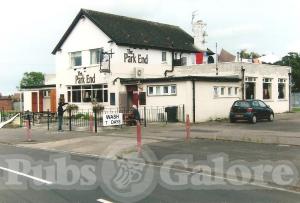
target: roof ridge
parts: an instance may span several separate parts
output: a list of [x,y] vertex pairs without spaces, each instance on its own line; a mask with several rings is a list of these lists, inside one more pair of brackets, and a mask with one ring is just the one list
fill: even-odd
[[164,23],[153,21],[143,19],[139,18],[132,17],[121,15],[115,14],[99,11],[87,9],[82,8],[81,10],[83,10],[85,12],[92,12],[99,13],[103,14],[108,15],[119,17],[126,18],[128,19],[141,21],[148,22],[148,23],[161,25],[173,27],[179,29],[177,28],[181,29],[180,26]]

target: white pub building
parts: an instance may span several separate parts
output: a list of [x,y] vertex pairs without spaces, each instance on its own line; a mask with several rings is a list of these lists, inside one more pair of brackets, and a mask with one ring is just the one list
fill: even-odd
[[[24,110],[41,112],[50,108],[54,112],[59,98],[64,97],[65,101],[78,105],[80,109],[91,109],[93,100],[102,104],[107,108],[129,108],[134,104],[140,107],[158,106],[162,107],[173,106],[184,106],[185,113],[190,115],[191,121],[198,122],[214,119],[228,117],[229,111],[233,102],[238,99],[261,99],[271,106],[276,113],[289,111],[289,98],[290,94],[289,87],[290,67],[235,62],[229,63],[214,63],[213,53],[204,47],[204,40],[203,21],[198,21],[193,23],[194,36],[190,36],[187,32],[176,26],[121,16],[94,11],[82,9],[78,14],[53,51],[56,59],[56,77],[50,85],[46,80],[45,87],[23,87],[24,97]],[[50,97],[48,107],[44,107],[45,95]],[[45,94],[44,91],[50,91],[50,95]]]

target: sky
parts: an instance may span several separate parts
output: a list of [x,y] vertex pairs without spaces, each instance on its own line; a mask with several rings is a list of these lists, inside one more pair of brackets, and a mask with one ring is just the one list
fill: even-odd
[[294,0],[277,1],[271,0],[176,0],[64,0],[12,0],[1,2],[0,23],[1,27],[0,38],[0,91],[4,96],[17,91],[18,86],[24,72],[33,71],[38,71],[46,73],[55,73],[55,56],[50,54],[80,9],[83,8],[154,21],[176,25],[191,33],[191,22],[192,12],[197,10],[196,20],[200,19],[207,23],[208,43],[208,48],[215,50],[215,44],[218,43],[218,50],[223,48],[234,54],[240,50],[245,49],[263,54],[273,53],[279,56],[283,56],[291,51],[300,53],[300,28],[299,24],[300,16],[300,0]]

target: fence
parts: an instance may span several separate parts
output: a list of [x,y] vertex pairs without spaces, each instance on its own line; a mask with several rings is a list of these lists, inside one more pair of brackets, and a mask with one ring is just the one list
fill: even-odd
[[[92,124],[97,132],[97,127],[103,127],[103,118],[104,114],[119,113],[123,113],[123,124],[129,124],[128,119],[132,118],[132,108],[106,108],[102,111],[95,113],[91,110],[76,110],[68,112],[66,111],[63,118],[63,124],[68,130],[73,130],[73,128],[82,127],[89,128],[92,121]],[[148,122],[149,123],[157,123],[180,122],[184,122],[185,118],[185,112],[184,105],[177,106],[168,107],[160,106],[150,106],[140,107],[138,110],[140,114],[141,119],[141,123],[146,126]],[[39,124],[48,124],[48,129],[51,124],[57,123],[57,114],[48,112],[37,113],[27,112],[22,112],[20,119],[24,120],[20,123],[27,119],[30,119],[33,126],[38,123]],[[5,117],[6,121],[13,116],[16,112],[8,114],[10,115]],[[4,115],[8,115],[7,113]]]
[[296,93],[292,93],[292,102],[291,100],[292,104],[292,107],[300,107],[300,92],[294,92]]
[[2,108],[0,111],[0,122],[4,122],[8,120],[14,116],[18,113],[20,112],[10,111],[4,111]]

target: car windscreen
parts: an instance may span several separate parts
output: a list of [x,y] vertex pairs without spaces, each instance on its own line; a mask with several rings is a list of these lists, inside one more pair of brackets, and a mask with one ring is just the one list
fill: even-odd
[[246,101],[237,101],[234,103],[234,107],[236,107],[249,108],[250,106],[250,104]]

